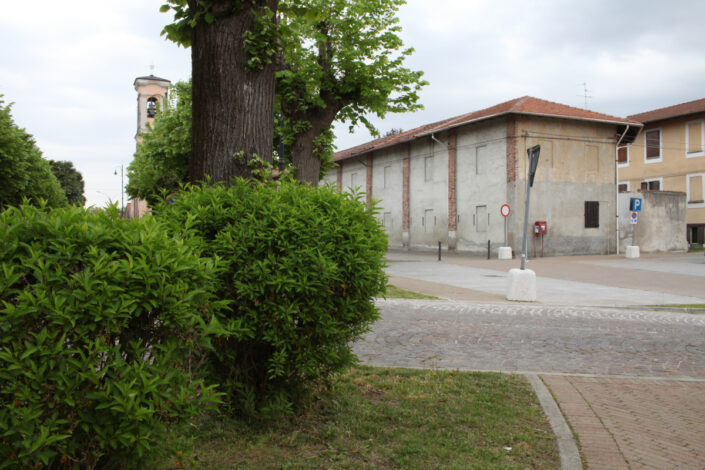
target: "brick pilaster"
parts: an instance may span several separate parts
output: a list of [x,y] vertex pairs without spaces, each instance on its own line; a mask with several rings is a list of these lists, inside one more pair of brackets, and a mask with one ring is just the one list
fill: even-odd
[[410,212],[409,192],[410,174],[410,146],[406,145],[405,155],[402,161],[402,244],[407,247],[409,246]]
[[369,154],[366,158],[366,202],[368,206],[370,205],[373,189],[373,155]]
[[517,147],[518,135],[516,118],[512,116],[507,117],[506,134],[506,180],[508,183],[516,181],[517,177]]
[[457,231],[457,176],[456,172],[457,164],[457,136],[455,132],[451,132],[448,137],[448,222],[448,231]]
[[342,191],[342,187],[343,169],[343,164],[341,161],[339,164],[338,162],[337,173],[337,188],[339,192]]

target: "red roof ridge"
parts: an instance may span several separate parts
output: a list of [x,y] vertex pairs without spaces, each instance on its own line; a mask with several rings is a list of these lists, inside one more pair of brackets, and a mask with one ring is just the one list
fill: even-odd
[[699,112],[705,112],[705,98],[702,98],[674,105],[664,107],[628,116],[628,118],[642,122],[651,122],[671,118],[692,114]]
[[523,96],[486,108],[418,127],[392,136],[383,137],[336,153],[333,160],[337,162],[366,153],[370,151],[383,149],[394,145],[411,141],[418,137],[432,134],[474,122],[512,113],[583,120],[607,122],[617,124],[633,124],[641,126],[639,122],[579,108],[569,106],[528,96]]

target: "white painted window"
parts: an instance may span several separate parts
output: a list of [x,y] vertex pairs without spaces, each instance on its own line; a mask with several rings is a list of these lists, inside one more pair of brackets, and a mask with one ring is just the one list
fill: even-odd
[[663,178],[654,178],[650,179],[647,179],[641,182],[641,190],[658,191],[663,190]]
[[476,173],[477,175],[486,174],[487,172],[487,154],[487,146],[483,145],[476,147],[476,163],[475,161]]
[[475,219],[476,223],[476,232],[486,232],[488,227],[488,218],[487,205],[481,206],[476,206],[476,215]]
[[656,163],[662,161],[662,140],[661,129],[651,129],[644,132],[644,138],[645,160],[646,163]]
[[355,172],[350,175],[350,188],[353,189],[357,187],[358,187],[358,173]]
[[383,184],[385,189],[390,188],[392,183],[391,181],[392,175],[392,167],[390,166],[385,166],[384,169],[383,180]]
[[698,120],[686,123],[686,157],[689,158],[705,156],[705,120]]
[[628,181],[626,182],[619,182],[618,185],[618,189],[620,193],[623,192],[629,192],[630,190],[630,182]]
[[704,198],[705,192],[705,173],[699,173],[697,174],[691,174],[687,175],[687,201],[688,207],[695,208],[705,207],[705,202]]

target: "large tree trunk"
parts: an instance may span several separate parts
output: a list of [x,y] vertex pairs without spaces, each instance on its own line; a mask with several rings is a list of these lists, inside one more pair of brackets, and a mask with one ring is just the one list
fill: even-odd
[[[275,13],[280,0],[254,0],[246,1],[242,11],[232,13],[232,0],[216,0],[211,7],[216,19],[211,25],[201,19],[193,30],[192,48],[193,112],[192,139],[192,156],[189,168],[191,182],[204,180],[208,176],[214,181],[224,181],[227,185],[233,177],[251,175],[247,163],[255,154],[267,162],[272,160],[274,90],[275,64],[268,64],[261,70],[253,71],[247,70],[248,54],[245,49],[243,35],[252,28],[255,21],[254,11],[263,11],[266,6]],[[188,0],[189,7],[194,11],[200,8],[198,0]],[[243,152],[244,158],[233,158],[239,152]]]
[[311,183],[312,186],[317,186],[320,179],[321,160],[318,156],[314,154],[314,141],[332,126],[339,109],[331,102],[326,109],[320,109],[315,113],[310,112],[305,116],[298,116],[297,120],[310,122],[311,126],[307,131],[297,134],[291,149],[292,164],[296,169],[295,175],[297,180]]

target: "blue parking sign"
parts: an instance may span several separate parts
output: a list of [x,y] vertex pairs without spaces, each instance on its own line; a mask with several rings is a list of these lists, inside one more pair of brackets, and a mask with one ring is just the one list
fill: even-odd
[[638,212],[641,211],[642,205],[642,199],[640,198],[630,198],[630,211]]

